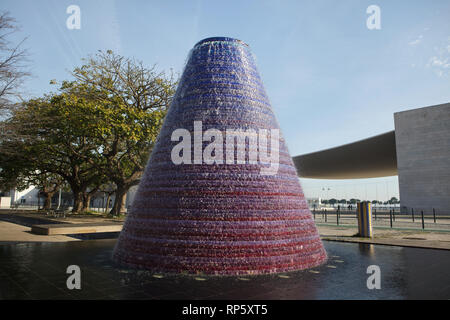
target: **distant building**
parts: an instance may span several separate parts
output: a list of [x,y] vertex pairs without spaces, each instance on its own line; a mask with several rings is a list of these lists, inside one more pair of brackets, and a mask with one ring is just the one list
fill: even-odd
[[[44,198],[39,196],[39,190],[34,186],[30,186],[30,187],[22,191],[16,189],[12,189],[8,191],[0,191],[0,209],[18,208],[27,209],[36,209],[44,204]],[[111,209],[115,199],[114,194],[110,198],[108,207],[106,204],[108,198],[106,192],[96,192],[91,198],[90,205],[91,209],[98,211],[107,207]],[[69,208],[73,206],[73,196],[71,192],[62,192],[60,206]],[[128,190],[126,201],[126,209],[130,207],[136,191],[137,186],[133,186]],[[52,207],[56,207],[59,202],[59,194],[57,191],[53,196],[51,201]]]
[[309,197],[311,198],[306,198],[307,202],[308,202],[308,206],[311,208],[318,207],[321,205],[321,198],[317,197]]
[[330,149],[293,157],[299,176],[304,178],[327,179],[345,179],[368,178],[398,175],[399,179],[400,202],[403,211],[410,212],[412,208],[430,213],[433,207],[442,213],[450,213],[450,103],[400,112],[394,114],[395,130],[370,138]]

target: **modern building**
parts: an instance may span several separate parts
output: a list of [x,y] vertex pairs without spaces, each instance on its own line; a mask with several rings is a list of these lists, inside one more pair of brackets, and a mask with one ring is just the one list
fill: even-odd
[[7,191],[0,192],[0,208],[8,208],[13,207],[17,205],[21,205],[23,206],[27,205],[31,205],[38,201],[38,196],[39,190],[33,186],[31,186],[26,189],[20,191],[16,189],[12,189]]
[[417,210],[423,210],[428,214],[433,208],[443,213],[450,213],[450,103],[399,112],[394,114],[395,130],[373,137],[352,143],[329,149],[293,157],[299,177],[321,179],[345,179],[368,178],[398,175],[401,207],[404,211]]
[[319,197],[306,197],[307,202],[309,207],[312,208],[318,208],[321,204],[321,198]]

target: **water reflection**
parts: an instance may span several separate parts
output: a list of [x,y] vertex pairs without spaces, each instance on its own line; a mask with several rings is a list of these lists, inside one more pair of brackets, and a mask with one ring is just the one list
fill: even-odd
[[[125,268],[113,264],[111,257],[113,247],[116,240],[97,240],[91,241],[46,244],[0,245],[0,298],[39,299],[147,299],[151,298],[168,299],[401,299],[409,298],[420,299],[446,299],[450,297],[450,251],[421,249],[323,241],[330,258],[326,264],[314,269],[276,275],[269,275],[237,277],[209,277],[204,275],[164,274]],[[72,264],[80,266],[82,273],[82,288],[79,292],[69,291],[66,287],[66,267]],[[381,290],[369,290],[366,285],[367,277],[367,267],[374,264],[379,266],[381,271]]]
[[374,257],[375,253],[375,248],[373,244],[358,243],[358,248],[360,253],[364,256],[370,257]]

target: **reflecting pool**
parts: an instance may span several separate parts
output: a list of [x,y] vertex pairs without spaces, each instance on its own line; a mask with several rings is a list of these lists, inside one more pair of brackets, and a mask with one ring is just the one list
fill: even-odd
[[[40,243],[0,245],[0,299],[7,299],[450,299],[450,251],[323,241],[330,259],[326,264],[309,270],[271,275],[247,276],[217,276],[174,274],[156,274],[148,271],[128,269],[116,265],[111,261],[112,250],[117,239],[108,239],[58,243]],[[69,290],[66,285],[67,277],[66,270],[69,265],[78,265],[81,270],[81,290]],[[367,267],[371,265],[378,265],[381,271],[381,289],[367,289]]]

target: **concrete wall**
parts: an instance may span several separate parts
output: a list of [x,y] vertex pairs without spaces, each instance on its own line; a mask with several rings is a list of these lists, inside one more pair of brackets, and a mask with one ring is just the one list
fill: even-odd
[[126,203],[126,207],[127,209],[130,208],[132,204],[136,194],[138,187],[137,185],[131,187],[130,188],[127,194]]
[[0,208],[9,209],[11,206],[11,198],[9,197],[0,197]]
[[11,207],[15,204],[22,204],[26,205],[30,204],[32,205],[36,205],[38,201],[38,195],[39,191],[36,187],[32,186],[31,186],[26,189],[21,191],[15,190],[17,189],[12,189],[10,193],[11,195]]
[[423,210],[428,213],[435,207],[439,212],[450,214],[450,103],[446,104],[394,113],[397,160],[401,207],[406,206],[410,212],[413,207],[415,211]]

